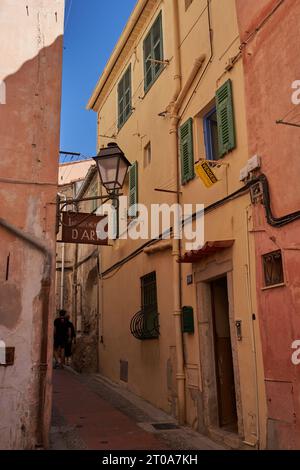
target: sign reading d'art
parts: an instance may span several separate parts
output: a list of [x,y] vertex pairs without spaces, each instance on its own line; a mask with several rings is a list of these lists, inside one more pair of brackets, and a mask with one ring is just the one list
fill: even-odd
[[107,216],[99,216],[87,213],[63,212],[62,229],[62,237],[61,242],[100,245],[108,245],[107,228]]

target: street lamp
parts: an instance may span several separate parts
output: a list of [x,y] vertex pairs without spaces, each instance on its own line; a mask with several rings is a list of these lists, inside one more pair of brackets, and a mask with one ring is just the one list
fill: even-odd
[[104,186],[108,194],[117,194],[119,190],[123,187],[124,182],[128,169],[131,164],[127,159],[122,151],[116,143],[112,142],[108,143],[107,147],[101,149],[96,157],[93,157],[97,165],[98,170],[102,185]]
[[[92,158],[95,160],[102,185],[104,186],[107,192],[107,195],[92,196],[78,199],[79,198],[68,198],[63,201],[60,200],[60,196],[58,194],[56,203],[57,207],[57,216],[56,231],[58,234],[60,223],[64,223],[60,219],[65,209],[70,205],[75,205],[76,211],[78,214],[78,203],[88,201],[101,200],[102,205],[109,200],[111,200],[114,207],[118,209],[119,203],[120,190],[122,189],[128,169],[131,164],[127,159],[122,151],[116,143],[112,142],[105,148],[100,149],[98,155]],[[71,226],[74,228],[83,224],[84,221],[89,219],[90,217],[97,209],[96,207],[91,213],[85,215],[85,217],[79,222]]]

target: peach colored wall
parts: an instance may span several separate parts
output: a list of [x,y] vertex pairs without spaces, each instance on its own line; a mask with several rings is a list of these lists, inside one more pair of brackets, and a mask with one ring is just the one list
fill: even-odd
[[[174,89],[174,79],[172,5],[169,1],[148,2],[147,18],[142,17],[134,32],[131,45],[117,62],[94,108],[98,115],[98,134],[114,136],[130,161],[138,160],[139,170],[139,202],[149,205],[153,203],[175,203],[175,195],[154,191],[154,187],[176,190],[176,157],[173,153],[169,118],[158,116],[169,105]],[[101,312],[100,334],[104,336],[100,348],[100,370],[112,380],[120,381],[119,360],[128,360],[129,368],[128,387],[163,409],[176,413],[176,361],[174,357],[175,341],[173,310],[173,274],[171,250],[151,255],[140,254],[119,269],[109,273],[103,281],[103,306]],[[243,65],[239,60],[228,74],[225,69],[228,60],[239,52],[239,35],[234,0],[212,0],[210,4],[213,45],[213,57],[199,85],[195,90],[196,80],[191,87],[180,111],[180,125],[191,116],[194,120],[194,160],[205,157],[203,133],[201,118],[214,97],[216,90],[230,77],[232,81],[237,138],[237,148],[223,159],[224,165],[215,170],[220,180],[212,189],[205,189],[200,180],[196,178],[181,188],[181,202],[210,204],[225,197],[242,186],[239,180],[239,172],[248,159],[247,133],[244,98]],[[234,319],[243,319],[243,342],[235,343],[240,386],[241,422],[240,436],[252,445],[265,445],[265,400],[258,323],[252,325],[250,301],[255,309],[255,267],[252,235],[248,235],[251,266],[251,275],[248,283],[245,267],[249,262],[246,249],[248,228],[251,224],[250,197],[246,195],[208,214],[205,221],[205,240],[236,239],[231,254],[234,270]],[[202,413],[200,407],[203,389],[199,337],[198,310],[195,281],[191,286],[186,286],[186,276],[199,268],[195,265],[183,265],[182,270],[182,303],[194,307],[195,334],[184,334],[184,347],[186,362],[186,378],[187,422],[197,429],[201,428]],[[184,11],[184,2],[179,2],[180,52],[182,63],[182,84],[184,85],[197,57],[205,53],[205,64],[209,60],[210,50],[207,11],[207,1],[193,1],[188,11]],[[129,326],[130,320],[140,307],[140,277],[156,269],[161,332],[159,340],[140,342],[130,335]],[[162,11],[164,42],[164,57],[171,61],[145,95],[143,88],[143,40],[158,12]],[[133,113],[121,129],[117,131],[117,84],[130,62],[132,66]],[[118,240],[101,250],[103,272],[139,247],[144,241]],[[152,163],[145,168],[143,164],[144,146],[151,140]],[[256,342],[256,358],[253,358],[251,332],[253,326]],[[98,137],[98,148],[113,139]],[[257,364],[257,392],[255,385],[255,360]],[[257,410],[257,397],[261,401]],[[128,188],[126,184],[123,193],[127,193]],[[236,332],[232,324],[233,337]]]
[[[299,1],[270,2],[236,0],[241,37],[245,39],[269,15],[264,25],[246,46],[243,51],[249,144],[250,155],[259,154],[262,159],[262,171],[269,179],[272,213],[277,217],[299,210],[300,202],[299,179],[300,164],[299,157],[299,128],[276,124],[275,121],[287,115],[285,121],[298,122],[299,118],[298,107],[291,102],[292,89],[291,85],[294,80],[299,80],[300,70],[297,46],[299,39],[300,6]],[[300,338],[299,305],[299,279],[300,261],[299,242],[300,220],[296,221],[280,228],[274,228],[267,224],[263,208],[260,204],[255,207],[254,220],[256,251],[258,309],[260,320],[268,410],[268,448],[299,449],[300,441],[300,395],[299,366],[292,365],[291,358],[293,341]],[[282,249],[285,285],[264,290],[264,284],[261,255],[278,249]],[[275,5],[279,5],[276,11],[272,12]]]
[[[6,104],[0,106],[0,217],[25,233],[35,237],[52,255],[51,280],[54,279],[55,232],[55,205],[48,204],[55,202],[57,189],[60,113],[62,42],[64,11],[64,0],[29,0],[23,3],[16,0],[2,0],[0,20],[0,80],[4,80],[6,85]],[[30,449],[41,444],[46,445],[51,411],[52,322],[54,306],[54,281],[50,285],[48,311],[43,304],[49,279],[45,270],[45,257],[43,253],[2,227],[0,222],[0,257],[1,261],[0,294],[0,338],[5,341],[7,346],[15,347],[15,361],[13,366],[0,367],[0,400],[1,404],[0,425],[0,449]],[[37,424],[40,399],[40,377],[45,369],[45,365],[41,363],[42,338],[48,342],[46,354],[46,377],[43,389],[45,400],[41,421]],[[6,276],[8,255],[10,262]],[[41,432],[37,432],[37,425],[41,425]],[[46,324],[45,320],[49,321],[48,329]],[[41,286],[42,279],[45,285]]]

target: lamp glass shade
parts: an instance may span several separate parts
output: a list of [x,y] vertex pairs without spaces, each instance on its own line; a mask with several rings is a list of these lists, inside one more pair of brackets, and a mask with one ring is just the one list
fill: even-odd
[[114,156],[104,157],[99,157],[97,163],[100,176],[102,184],[106,189],[111,190],[115,189],[118,185],[117,184],[117,176],[119,160],[119,156],[118,155]]
[[114,143],[110,143],[106,148],[102,148],[99,153],[97,157],[93,157],[96,162],[102,185],[105,187],[108,192],[113,192],[122,188],[124,183],[128,168],[131,165],[120,148]]
[[121,157],[119,162],[119,166],[117,178],[118,184],[120,188],[122,188],[124,183],[125,178],[127,173],[128,167],[128,161],[125,159]]

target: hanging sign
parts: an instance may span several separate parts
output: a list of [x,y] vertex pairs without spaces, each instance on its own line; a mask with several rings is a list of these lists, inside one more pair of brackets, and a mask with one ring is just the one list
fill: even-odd
[[213,171],[209,165],[206,161],[200,161],[202,162],[198,162],[195,166],[195,171],[198,176],[202,181],[207,188],[211,187],[212,186],[219,181],[218,180],[218,179]]
[[[103,227],[102,231],[104,239],[99,238],[97,234],[97,230],[98,223],[108,218],[105,216],[98,216],[94,214],[70,212],[63,212],[62,225],[62,237],[61,242],[100,245],[108,245],[108,236],[103,233],[107,231],[107,224],[102,223]],[[98,234],[100,234],[99,230]]]

